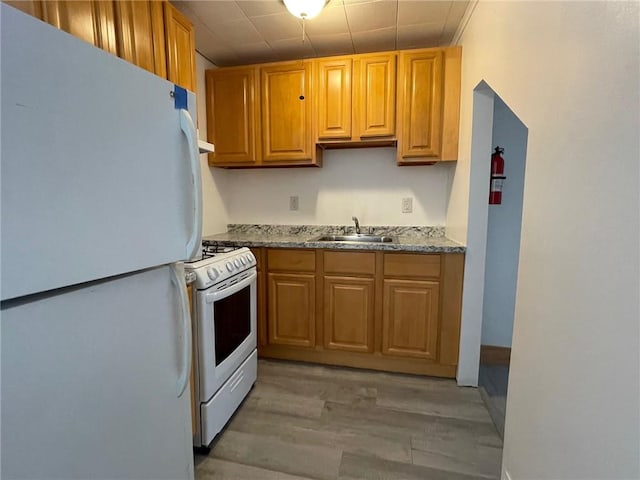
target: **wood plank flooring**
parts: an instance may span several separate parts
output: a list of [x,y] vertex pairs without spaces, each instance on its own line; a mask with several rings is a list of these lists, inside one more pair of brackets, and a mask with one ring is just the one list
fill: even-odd
[[413,376],[279,361],[260,360],[256,385],[223,432],[215,441],[208,456],[196,456],[196,480],[301,480],[305,479],[348,480],[360,479],[375,480],[466,480],[499,478],[503,444],[476,389],[458,387],[454,381]]

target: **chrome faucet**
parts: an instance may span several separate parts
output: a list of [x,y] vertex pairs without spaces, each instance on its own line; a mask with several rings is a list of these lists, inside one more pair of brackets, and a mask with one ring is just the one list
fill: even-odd
[[355,223],[355,228],[356,234],[360,234],[361,232],[359,222],[357,217],[355,216],[353,216],[352,219]]

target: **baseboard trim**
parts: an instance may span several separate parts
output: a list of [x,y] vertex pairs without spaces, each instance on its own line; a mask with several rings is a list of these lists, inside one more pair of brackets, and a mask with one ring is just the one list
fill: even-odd
[[510,363],[511,347],[504,347],[488,345],[481,345],[480,358],[480,363],[483,364],[500,365],[504,365],[508,366]]

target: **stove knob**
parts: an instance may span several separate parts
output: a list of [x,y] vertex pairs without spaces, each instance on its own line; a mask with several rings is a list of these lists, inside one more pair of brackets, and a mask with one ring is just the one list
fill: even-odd
[[239,259],[242,264],[242,265],[246,265],[247,263],[247,261],[245,257],[243,256],[242,255]]
[[234,264],[236,268],[240,268],[241,264],[239,260],[237,259],[235,259],[234,262]]
[[227,262],[226,265],[227,270],[230,272],[232,272],[234,268],[233,264],[231,262]]
[[255,262],[255,257],[252,252],[251,252],[246,255],[248,262],[251,263]]
[[213,268],[209,268],[207,271],[207,273],[209,277],[211,280],[215,280],[220,274],[220,273],[217,269]]

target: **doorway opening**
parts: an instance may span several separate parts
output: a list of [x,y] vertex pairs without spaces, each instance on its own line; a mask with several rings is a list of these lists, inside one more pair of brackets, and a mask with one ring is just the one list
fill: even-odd
[[[468,234],[462,314],[465,345],[461,345],[461,354],[471,355],[466,379],[457,378],[459,383],[478,386],[498,431],[503,435],[516,296],[528,131],[527,127],[488,84],[481,82],[474,91],[470,173]],[[501,204],[489,205],[489,190],[491,167],[491,156],[497,146],[504,149],[504,177]]]

